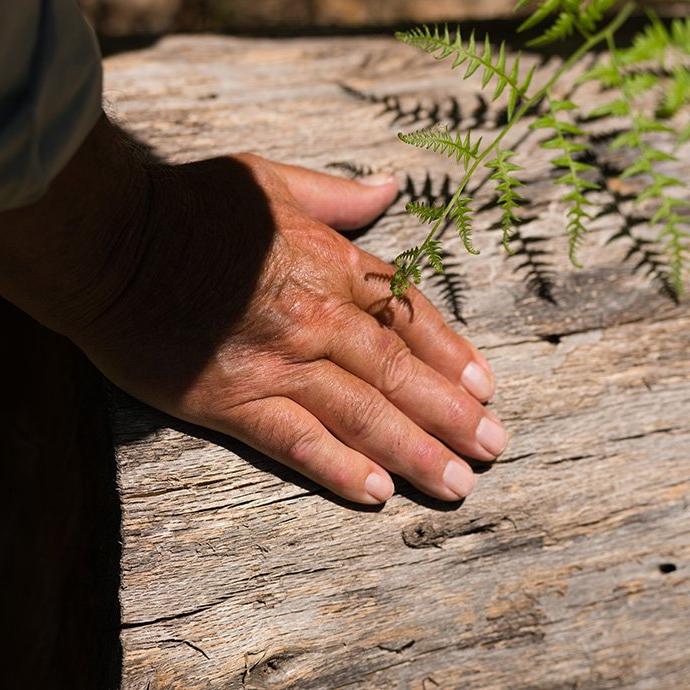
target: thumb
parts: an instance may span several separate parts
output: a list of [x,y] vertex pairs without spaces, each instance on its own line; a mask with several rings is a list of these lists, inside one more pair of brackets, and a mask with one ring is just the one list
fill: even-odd
[[359,228],[368,224],[384,212],[397,196],[398,188],[395,178],[388,174],[376,174],[356,181],[310,170],[302,167],[283,164],[271,161],[273,168],[285,181],[291,194],[306,213],[325,224],[337,229],[346,230]]

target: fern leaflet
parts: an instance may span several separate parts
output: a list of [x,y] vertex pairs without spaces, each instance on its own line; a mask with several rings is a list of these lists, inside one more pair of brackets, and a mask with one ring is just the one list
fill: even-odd
[[471,211],[469,207],[470,199],[465,196],[460,196],[451,207],[448,215],[454,223],[458,234],[462,241],[467,252],[476,255],[480,252],[474,248],[472,241],[472,234]]
[[560,154],[551,160],[552,166],[567,171],[556,179],[556,183],[568,187],[569,191],[564,194],[561,200],[568,205],[567,217],[568,215],[567,231],[569,242],[569,258],[575,266],[580,267],[577,258],[577,250],[586,232],[583,220],[591,218],[584,207],[591,205],[585,195],[586,191],[600,188],[598,184],[583,177],[582,173],[594,170],[594,166],[576,160],[575,155],[586,150],[587,146],[574,140],[584,135],[584,131],[578,126],[567,120],[557,117],[560,112],[575,110],[576,106],[572,101],[553,100],[548,98],[549,112],[530,126],[535,129],[552,129],[552,137],[541,143],[542,148],[560,150]]
[[437,206],[415,201],[412,201],[407,203],[405,208],[406,212],[417,217],[420,220],[425,223],[430,223],[438,220],[442,217],[445,210],[445,205]]
[[471,131],[467,132],[464,138],[458,133],[454,135],[442,126],[436,126],[407,133],[399,133],[398,138],[405,143],[446,155],[450,158],[454,157],[458,163],[462,162],[466,170],[471,161],[478,157],[482,139],[481,137],[475,142],[471,142]]
[[525,200],[517,191],[517,187],[524,185],[513,173],[517,172],[522,167],[510,161],[516,152],[509,150],[498,149],[496,157],[486,164],[495,171],[489,178],[497,182],[496,189],[500,193],[498,202],[502,209],[501,225],[502,229],[502,242],[505,249],[511,254],[510,240],[519,221],[514,212]]
[[[544,22],[549,18],[555,16],[552,24],[539,36],[527,42],[527,46],[540,46],[564,40],[572,35],[576,30],[587,38],[596,31],[606,13],[614,4],[616,0],[591,0],[587,3],[580,0],[542,0],[532,14],[518,27],[518,32],[526,31]],[[515,6],[516,11],[530,5],[531,0],[518,0]]]

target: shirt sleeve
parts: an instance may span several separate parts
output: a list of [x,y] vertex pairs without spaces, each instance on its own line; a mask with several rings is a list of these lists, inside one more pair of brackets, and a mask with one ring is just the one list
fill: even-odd
[[100,53],[94,33],[82,15],[75,0],[0,0],[0,211],[27,205],[39,199],[52,181],[81,145],[101,114],[102,75]]

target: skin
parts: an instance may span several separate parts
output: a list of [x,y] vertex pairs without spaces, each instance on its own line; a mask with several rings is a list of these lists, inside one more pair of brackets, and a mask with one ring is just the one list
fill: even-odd
[[388,285],[392,267],[357,247],[337,231],[362,227],[380,215],[397,195],[395,181],[382,179],[363,184],[243,154],[172,167],[145,159],[104,116],[71,161],[37,204],[0,214],[0,292],[44,324],[71,338],[112,381],[136,397],[182,419],[232,435],[352,502],[371,504],[383,502],[394,492],[390,472],[403,476],[422,491],[441,500],[455,501],[471,493],[476,478],[462,456],[490,462],[504,449],[508,438],[498,419],[481,404],[493,395],[494,377],[486,360],[470,342],[453,331],[419,290],[411,287],[404,301],[391,298]]

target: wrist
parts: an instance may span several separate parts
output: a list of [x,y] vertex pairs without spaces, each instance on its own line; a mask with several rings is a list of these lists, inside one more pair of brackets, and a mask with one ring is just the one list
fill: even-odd
[[143,233],[150,195],[149,175],[143,158],[115,127],[103,116],[94,127],[76,154],[54,180],[45,195],[33,205],[0,213],[0,293],[52,329],[72,337],[107,310],[136,268],[145,240]]

